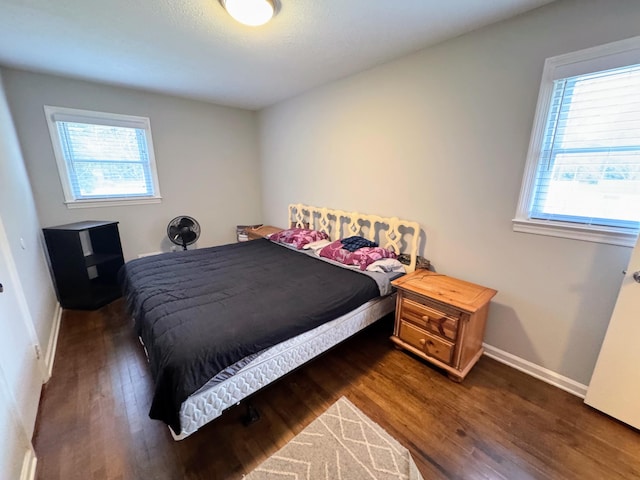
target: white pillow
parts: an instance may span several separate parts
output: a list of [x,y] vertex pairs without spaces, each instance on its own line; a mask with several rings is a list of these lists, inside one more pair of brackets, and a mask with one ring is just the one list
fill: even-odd
[[307,250],[311,250],[314,254],[318,255],[320,250],[327,245],[333,242],[330,241],[332,240],[328,240],[324,239],[325,240],[320,240],[313,242],[311,242],[303,246],[303,249]]
[[386,258],[374,262],[367,266],[366,271],[382,272],[395,272],[406,273],[405,267],[397,259]]

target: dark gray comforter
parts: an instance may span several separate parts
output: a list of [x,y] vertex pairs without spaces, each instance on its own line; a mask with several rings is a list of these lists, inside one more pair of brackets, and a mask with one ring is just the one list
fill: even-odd
[[181,403],[217,373],[244,357],[260,351],[351,311],[379,294],[378,286],[374,280],[357,272],[335,266],[265,240],[254,241],[166,254],[132,260],[125,264],[120,272],[120,281],[129,311],[135,320],[135,328],[145,344],[155,385],[150,417],[164,421],[180,434],[179,411]]

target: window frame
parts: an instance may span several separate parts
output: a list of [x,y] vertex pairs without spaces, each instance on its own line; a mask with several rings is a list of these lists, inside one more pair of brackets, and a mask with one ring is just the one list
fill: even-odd
[[[162,199],[159,185],[149,117],[136,116],[44,105],[45,116],[48,126],[59,176],[64,196],[64,202],[67,208],[83,208],[126,205],[160,203]],[[103,198],[77,199],[74,195],[70,176],[59,135],[57,123],[58,121],[92,124],[140,129],[144,131],[147,149],[149,172],[154,191],[154,195],[111,196]]]
[[636,64],[640,64],[640,36],[624,40],[561,55],[546,59],[541,82],[519,199],[515,217],[512,221],[514,231],[631,247],[635,246],[639,231],[625,228],[550,220],[533,219],[529,217],[535,193],[535,185],[553,92],[554,80]]

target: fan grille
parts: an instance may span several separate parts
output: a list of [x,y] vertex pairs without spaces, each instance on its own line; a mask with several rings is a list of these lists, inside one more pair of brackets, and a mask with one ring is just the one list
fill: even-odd
[[192,217],[183,215],[176,217],[169,222],[167,229],[167,235],[172,243],[182,246],[185,251],[188,245],[190,245],[196,242],[200,235],[200,224]]

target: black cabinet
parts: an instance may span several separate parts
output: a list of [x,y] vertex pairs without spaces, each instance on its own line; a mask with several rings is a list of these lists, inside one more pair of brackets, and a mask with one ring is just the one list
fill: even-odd
[[44,228],[43,231],[59,300],[62,308],[90,310],[96,309],[120,297],[121,293],[117,280],[117,273],[124,262],[118,228],[118,222],[108,221],[85,221],[76,223]]

